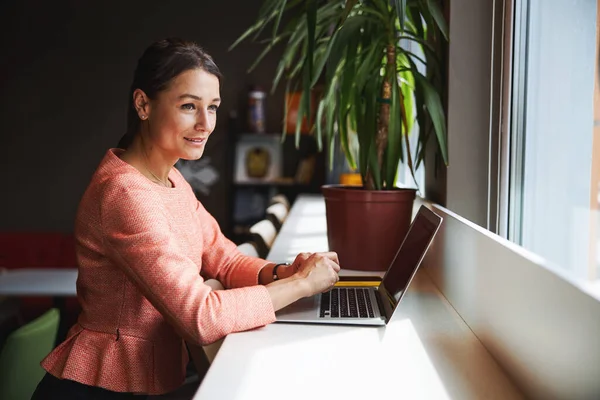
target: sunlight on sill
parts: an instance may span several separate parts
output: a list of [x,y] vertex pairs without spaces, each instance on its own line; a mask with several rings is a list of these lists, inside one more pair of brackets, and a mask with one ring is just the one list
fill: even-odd
[[326,234],[326,223],[324,219],[320,216],[304,216],[294,221],[286,221],[286,224],[283,229],[293,231],[295,235],[305,235],[309,234],[314,235],[321,235]]
[[297,213],[303,216],[323,216],[325,209],[325,202],[308,202],[302,204],[302,206],[297,208]]
[[595,279],[597,280],[591,281],[580,282],[578,286],[584,291],[597,300],[600,301],[600,279]]
[[[275,368],[270,371],[269,382],[286,382],[286,387],[291,388],[300,385],[305,388],[310,384],[310,392],[319,398],[338,398],[343,393],[347,394],[351,390],[354,398],[369,398],[386,397],[390,385],[397,386],[402,398],[413,399],[446,399],[450,398],[417,333],[409,318],[389,324],[387,328],[341,329],[323,326],[318,333],[304,336],[300,335],[279,340],[274,344],[258,349],[245,367],[248,371],[259,370],[265,365],[281,365],[283,355],[287,361],[282,364],[289,364],[293,359],[294,367]],[[279,389],[277,384],[270,388],[264,388],[264,382],[252,379],[244,379],[239,390],[240,393],[257,393],[266,390],[265,397],[270,398]],[[336,375],[344,376],[351,384],[340,387],[327,379],[332,368],[338,369]],[[300,398],[291,390],[285,394],[286,399]],[[320,353],[318,364],[309,356],[316,351]],[[383,347],[387,348],[385,354],[380,353]],[[306,390],[302,390],[303,395],[307,394]]]

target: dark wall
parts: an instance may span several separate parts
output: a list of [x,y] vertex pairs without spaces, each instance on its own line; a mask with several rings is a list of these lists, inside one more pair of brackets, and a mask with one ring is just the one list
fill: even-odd
[[[245,44],[230,52],[226,49],[255,20],[261,0],[241,0],[218,2],[194,1],[183,2],[154,0],[138,1],[110,1],[94,2],[14,0],[0,2],[0,151],[0,167],[2,172],[0,203],[0,230],[53,230],[67,232],[72,230],[76,208],[94,170],[108,148],[114,147],[124,132],[128,91],[137,59],[150,42],[169,36],[178,36],[197,41],[214,57],[225,77],[221,88],[222,106],[219,111],[217,127],[208,143],[205,154],[220,174],[219,183],[212,187],[210,195],[200,199],[223,226],[229,225],[230,212],[229,208],[231,161],[227,156],[233,145],[228,136],[227,118],[231,109],[236,109],[243,115],[248,84],[258,84],[269,89],[277,60],[276,53],[266,58],[255,72],[247,75],[246,70],[261,50],[257,45]],[[271,133],[280,131],[283,112],[282,89],[268,98],[267,128]]]

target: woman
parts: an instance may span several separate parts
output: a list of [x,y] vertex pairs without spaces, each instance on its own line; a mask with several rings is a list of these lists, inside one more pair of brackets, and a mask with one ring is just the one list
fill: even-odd
[[[215,220],[197,200],[190,186],[173,166],[180,159],[199,159],[215,126],[220,99],[220,72],[210,56],[193,43],[171,39],[157,42],[146,50],[138,63],[131,91],[128,118],[128,130],[119,147],[108,151],[93,176],[78,209],[75,230],[79,266],[78,295],[82,308],[77,324],[71,328],[65,340],[43,360],[42,365],[48,372],[37,388],[34,399],[59,398],[129,398],[135,395],[161,394],[175,389],[183,382],[188,358],[184,340],[206,346],[230,333],[258,327],[275,321],[274,312],[297,300],[329,289],[338,279],[339,264],[336,253],[300,254],[291,265],[278,265],[239,253],[235,245],[223,236]],[[228,290],[211,291],[204,279],[218,279]]]

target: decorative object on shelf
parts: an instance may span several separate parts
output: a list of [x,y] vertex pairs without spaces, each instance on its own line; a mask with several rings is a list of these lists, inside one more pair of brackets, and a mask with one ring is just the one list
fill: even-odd
[[313,177],[315,169],[316,157],[313,155],[311,155],[299,161],[295,177],[295,182],[308,185],[311,181]]
[[257,133],[265,133],[266,129],[265,106],[265,102],[266,94],[260,87],[256,86],[251,89],[248,94],[248,127],[250,132]]
[[[295,134],[298,121],[298,115],[301,97],[302,97],[302,92],[295,91],[297,92],[290,92],[286,93],[285,113],[286,111],[285,122],[286,120],[285,129],[285,134]],[[311,92],[312,106],[310,114],[310,122],[307,122],[307,118],[306,116],[302,118],[300,129],[300,134],[307,134],[311,133],[311,128],[314,124],[314,116],[316,112],[314,105],[317,99],[313,92]]]
[[[273,88],[285,77],[288,82],[286,93],[290,91],[290,84],[300,84],[302,93],[297,114],[296,139],[301,135],[302,119],[310,115],[312,89],[322,82],[324,94],[318,103],[315,125],[320,148],[324,137],[329,144],[339,134],[341,146],[351,169],[360,169],[366,200],[362,208],[353,207],[353,217],[339,225],[329,223],[330,209],[339,207],[339,201],[357,201],[355,193],[362,189],[337,187],[335,191],[350,190],[349,195],[341,197],[326,194],[329,247],[337,251],[343,268],[386,270],[408,229],[413,203],[403,200],[396,206],[405,207],[403,217],[395,221],[403,226],[395,234],[396,245],[384,249],[380,245],[389,232],[375,226],[367,229],[364,224],[382,220],[374,215],[379,209],[367,200],[372,196],[386,197],[385,202],[391,202],[398,192],[405,190],[408,198],[414,198],[416,189],[397,189],[396,184],[398,165],[405,160],[412,173],[424,162],[427,141],[433,136],[438,142],[437,150],[447,165],[446,124],[441,97],[445,89],[444,54],[448,31],[441,0],[414,1],[398,0],[374,0],[370,1],[344,0],[289,2],[285,0],[265,0],[257,20],[231,47],[250,37],[266,46],[263,53],[250,68],[251,71],[277,43],[283,42],[285,47],[275,74]],[[348,231],[369,232],[355,241],[345,235]],[[360,257],[352,258],[345,251],[350,248],[361,248]],[[412,154],[408,135],[415,136],[416,149]],[[349,145],[354,138],[359,144],[357,152]]]
[[268,171],[271,161],[271,157],[269,152],[263,147],[257,146],[258,147],[249,148],[244,156],[245,160],[246,174],[251,178],[263,178],[267,175]]
[[280,178],[282,169],[281,146],[278,135],[242,135],[236,144],[235,161],[235,175],[234,179],[235,183],[257,183],[273,181]]
[[211,164],[211,157],[205,156],[198,160],[186,160],[180,159],[174,166],[179,170],[186,180],[194,190],[195,192],[199,192],[207,196],[210,194],[211,187],[217,183],[219,179],[219,173]]

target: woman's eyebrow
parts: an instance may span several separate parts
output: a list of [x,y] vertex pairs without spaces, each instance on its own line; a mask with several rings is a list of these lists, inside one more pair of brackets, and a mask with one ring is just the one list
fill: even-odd
[[178,99],[191,98],[199,101],[203,99],[202,98],[195,95],[189,94],[183,94],[179,96]]
[[[178,99],[189,98],[191,98],[199,101],[203,99],[202,98],[195,95],[189,94],[183,94],[178,97]],[[211,101],[215,102],[219,102],[222,100],[219,98],[215,98]]]

